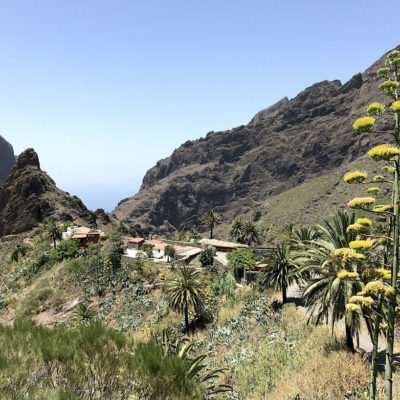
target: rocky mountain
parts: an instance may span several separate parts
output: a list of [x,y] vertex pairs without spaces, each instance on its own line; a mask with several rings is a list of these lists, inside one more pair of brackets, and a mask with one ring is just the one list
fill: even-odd
[[15,163],[15,157],[13,148],[10,143],[9,143],[0,135],[0,186],[2,186],[7,178],[12,168]]
[[[376,70],[384,65],[386,54],[363,73],[358,73],[343,85],[339,80],[319,82],[304,90],[292,99],[284,98],[274,105],[258,112],[249,123],[227,131],[208,133],[205,138],[186,142],[173,152],[171,156],[160,161],[146,173],[139,194],[121,201],[114,212],[118,218],[163,232],[185,229],[199,223],[202,215],[212,208],[221,214],[226,222],[238,216],[255,212],[255,219],[261,218],[262,206],[267,200],[301,184],[345,166],[362,155],[375,143],[381,143],[385,135],[356,134],[351,125],[356,118],[365,115],[367,105],[372,101],[389,102],[379,92]],[[376,129],[383,131],[388,129],[390,121],[382,119]]]
[[[18,233],[26,231],[35,227],[39,224],[50,220],[63,221],[74,221],[86,224],[90,226],[96,224],[96,215],[87,209],[80,199],[65,192],[57,188],[55,183],[45,172],[41,170],[38,156],[33,149],[28,149],[19,156],[8,177],[4,184],[0,189],[0,236]],[[104,217],[98,212],[99,216]]]

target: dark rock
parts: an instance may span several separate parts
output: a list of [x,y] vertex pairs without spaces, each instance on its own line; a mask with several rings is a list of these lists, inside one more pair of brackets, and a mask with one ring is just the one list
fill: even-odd
[[0,186],[2,186],[7,178],[12,168],[15,163],[15,157],[14,153],[13,148],[10,143],[9,143],[0,135]]
[[[203,214],[211,208],[220,213],[226,223],[250,210],[255,210],[269,198],[308,180],[332,171],[357,159],[372,146],[390,138],[389,135],[356,134],[352,127],[354,120],[365,115],[366,106],[374,100],[389,105],[388,101],[378,90],[377,69],[384,65],[385,55],[363,73],[356,75],[343,85],[337,80],[319,82],[304,90],[291,100],[284,98],[277,103],[257,113],[250,123],[224,132],[209,132],[206,137],[186,143],[174,151],[171,156],[160,161],[146,173],[138,194],[119,203],[114,212],[118,218],[155,230],[162,226],[162,230],[176,230],[198,224]],[[384,121],[377,123],[377,130],[386,130],[389,126]]]
[[55,183],[45,172],[40,169],[39,159],[36,153],[33,149],[28,149],[19,156],[7,179],[4,184],[0,189],[0,237],[5,235],[14,234],[26,231],[36,227],[41,223],[45,223],[51,220],[63,222],[66,221],[73,221],[91,226],[96,224],[96,218],[95,214],[87,209],[80,199],[75,196],[71,196],[57,188]]

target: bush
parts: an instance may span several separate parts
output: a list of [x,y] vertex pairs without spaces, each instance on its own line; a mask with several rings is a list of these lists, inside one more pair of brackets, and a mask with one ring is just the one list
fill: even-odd
[[10,257],[11,260],[15,262],[18,262],[21,258],[25,256],[27,252],[30,248],[25,246],[20,246],[22,247],[17,247],[12,253]]
[[208,248],[201,252],[199,256],[199,260],[203,267],[214,264],[213,263],[213,259],[215,254],[215,249],[211,247],[208,247]]
[[212,289],[215,294],[215,295],[220,296],[224,295],[227,296],[231,296],[236,288],[236,283],[235,279],[232,275],[232,274],[228,272],[223,272],[225,273],[220,273],[215,276],[213,280],[211,285]]
[[143,252],[145,252],[147,254],[148,258],[151,258],[153,255],[153,246],[150,244],[144,244],[142,248]]
[[244,270],[251,270],[255,267],[257,260],[257,256],[254,250],[246,248],[247,249],[237,249],[227,254],[227,258],[232,268],[235,279],[239,282],[243,278],[244,274]]

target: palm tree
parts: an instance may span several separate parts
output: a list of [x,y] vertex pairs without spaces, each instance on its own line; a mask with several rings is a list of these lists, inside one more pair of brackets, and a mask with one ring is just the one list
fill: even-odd
[[253,242],[256,246],[261,244],[261,233],[257,226],[256,226],[255,222],[249,220],[244,223],[243,228],[243,233],[242,237],[244,242],[250,246]]
[[197,229],[194,227],[192,228],[191,228],[187,235],[189,241],[192,240],[197,240],[201,239],[201,236]]
[[276,248],[273,252],[265,256],[265,260],[267,263],[267,267],[263,269],[258,276],[258,281],[266,286],[273,287],[277,290],[281,290],[283,303],[287,303],[287,288],[294,283],[301,284],[307,276],[307,268],[302,269],[297,266],[291,256],[291,248],[289,243],[283,243]]
[[46,225],[45,230],[47,237],[53,241],[53,245],[55,249],[56,248],[57,240],[61,240],[62,238],[62,232],[61,227],[57,225],[54,221],[51,221]]
[[360,319],[357,313],[346,310],[346,305],[351,297],[361,291],[363,285],[361,281],[356,279],[338,278],[338,272],[342,270],[357,272],[357,261],[350,259],[345,259],[334,255],[335,250],[349,247],[349,243],[357,237],[353,231],[347,232],[347,227],[355,222],[355,213],[338,212],[331,220],[324,220],[323,224],[316,227],[321,233],[321,237],[305,244],[304,251],[296,260],[304,268],[313,270],[313,278],[309,280],[303,294],[305,305],[309,307],[310,315],[317,315],[317,323],[324,317],[328,320],[330,315],[333,329],[336,322],[345,318],[346,341],[349,349],[353,352],[354,348],[353,336],[359,331]]
[[243,229],[244,223],[242,219],[240,218],[236,218],[231,222],[230,236],[237,239],[239,243],[243,233]]
[[175,249],[173,245],[166,245],[164,249],[164,255],[168,258],[168,262],[171,261],[169,260],[175,256]]
[[168,302],[173,309],[184,314],[186,331],[187,333],[189,330],[189,324],[188,313],[189,307],[193,307],[196,311],[200,311],[203,307],[205,298],[204,289],[204,284],[201,279],[199,272],[191,268],[185,266],[177,271],[175,278],[169,283],[166,289],[166,295]]
[[221,219],[220,215],[213,210],[209,210],[203,217],[203,222],[209,227],[210,231],[210,239],[214,238],[213,237],[213,229],[214,227]]

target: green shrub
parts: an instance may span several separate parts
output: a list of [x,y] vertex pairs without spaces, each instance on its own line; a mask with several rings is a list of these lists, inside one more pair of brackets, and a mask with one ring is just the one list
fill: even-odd
[[213,263],[213,261],[215,253],[215,249],[212,247],[208,247],[208,248],[201,252],[199,256],[199,260],[203,267],[214,264]]
[[232,274],[228,272],[223,272],[225,273],[220,273],[215,276],[211,284],[211,287],[216,296],[220,296],[224,295],[227,296],[231,296],[236,288],[236,283],[235,279],[232,275]]
[[153,254],[153,246],[150,244],[144,244],[142,248],[143,252],[145,252],[149,258],[151,258]]
[[20,258],[25,256],[30,247],[24,246],[20,246],[22,247],[17,247],[12,253],[10,257],[10,258],[12,261],[17,262],[21,259]]

